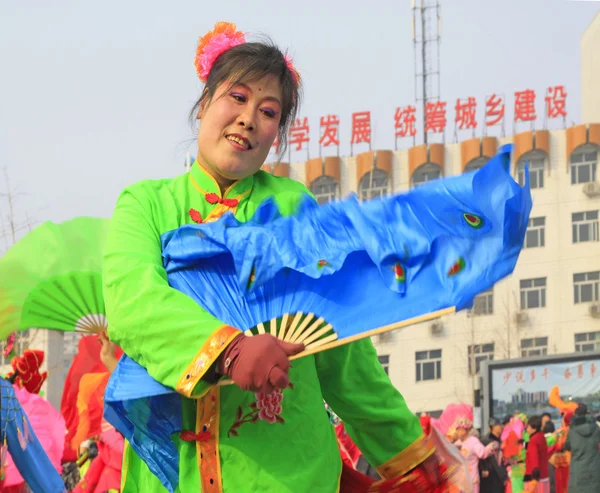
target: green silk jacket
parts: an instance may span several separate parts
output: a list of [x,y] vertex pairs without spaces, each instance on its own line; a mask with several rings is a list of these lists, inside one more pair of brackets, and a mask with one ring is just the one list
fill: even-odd
[[[207,373],[226,346],[240,332],[218,321],[186,295],[170,287],[162,264],[160,236],[185,224],[214,221],[230,209],[240,221],[249,220],[264,199],[274,197],[282,214],[292,214],[307,190],[302,184],[261,171],[232,185],[222,196],[216,182],[196,162],[190,172],[173,179],[140,182],[127,188],[120,196],[111,223],[104,259],[104,292],[110,338],[160,382],[182,394],[184,430],[196,433],[195,441],[184,441],[178,434],[172,437],[179,450],[179,492],[229,493],[252,492],[338,492],[342,465],[336,437],[323,404],[324,399],[344,422],[351,437],[384,478],[399,477],[421,462],[434,451],[425,446],[419,420],[408,408],[402,396],[393,386],[379,362],[372,342],[364,340],[294,361],[289,374],[294,387],[269,396],[242,391],[236,386],[217,386],[210,383]],[[122,492],[154,493],[167,491],[129,446],[125,448]]]

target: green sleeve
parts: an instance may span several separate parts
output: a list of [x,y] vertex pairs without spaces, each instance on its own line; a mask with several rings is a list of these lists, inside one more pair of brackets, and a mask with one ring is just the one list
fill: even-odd
[[202,308],[191,298],[168,285],[166,272],[162,265],[159,218],[155,218],[151,201],[142,189],[133,194],[131,190],[125,190],[118,201],[111,222],[105,249],[103,279],[105,304],[111,340],[121,346],[125,353],[145,368],[153,378],[189,397],[202,395],[211,385],[203,379],[221,352],[239,331],[225,325]]
[[382,476],[387,479],[403,475],[425,459],[432,451],[420,446],[424,438],[418,417],[409,410],[403,397],[392,384],[379,361],[374,347],[368,338],[320,353],[315,356],[324,399],[344,423],[351,437],[361,451]]

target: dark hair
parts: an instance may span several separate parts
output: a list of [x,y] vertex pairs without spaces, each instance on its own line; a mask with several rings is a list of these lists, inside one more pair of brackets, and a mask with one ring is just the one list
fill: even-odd
[[542,418],[547,417],[550,419],[552,419],[552,417],[550,413],[546,412],[541,415]]
[[553,422],[551,421],[549,421],[544,424],[542,431],[544,434],[553,433],[555,432],[555,426]]
[[284,53],[267,38],[263,41],[244,43],[229,49],[217,57],[210,71],[204,88],[200,97],[191,110],[189,116],[191,124],[195,121],[197,113],[202,105],[210,103],[215,94],[217,89],[222,83],[229,82],[231,87],[244,82],[253,82],[269,75],[273,75],[278,78],[282,94],[282,104],[278,135],[280,156],[284,153],[287,145],[288,129],[295,118],[301,99],[299,75],[291,72],[286,62]]
[[584,416],[588,414],[588,410],[587,405],[583,403],[579,403],[578,406],[574,412],[575,415],[578,416]]
[[541,416],[537,415],[533,415],[535,416],[531,416],[528,420],[528,425],[532,428],[537,431],[541,431]]

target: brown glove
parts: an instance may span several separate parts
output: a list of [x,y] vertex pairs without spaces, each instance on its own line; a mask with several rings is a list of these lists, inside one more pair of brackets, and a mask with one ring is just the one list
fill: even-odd
[[218,361],[217,370],[220,374],[230,377],[241,389],[256,392],[270,393],[275,389],[286,389],[290,383],[288,373],[290,366],[289,357],[302,352],[305,348],[304,344],[296,344],[284,342],[269,334],[264,334],[251,337],[240,334],[229,345],[225,350]]

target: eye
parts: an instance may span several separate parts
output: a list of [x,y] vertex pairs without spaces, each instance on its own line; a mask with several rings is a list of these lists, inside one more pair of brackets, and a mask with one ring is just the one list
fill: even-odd
[[237,93],[230,93],[230,96],[238,102],[239,102],[241,103],[246,102],[246,98],[243,94]]
[[276,112],[274,110],[266,108],[260,110],[266,116],[270,118],[274,118],[276,116]]

